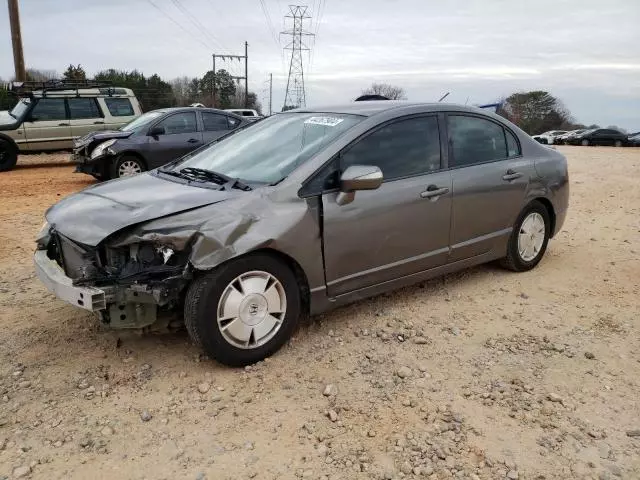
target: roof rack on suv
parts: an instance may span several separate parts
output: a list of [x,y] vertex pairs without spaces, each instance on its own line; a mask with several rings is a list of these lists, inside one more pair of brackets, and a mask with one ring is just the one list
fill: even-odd
[[115,88],[111,86],[111,82],[105,81],[98,81],[89,79],[81,80],[53,79],[43,81],[38,81],[10,82],[7,86],[8,91],[18,96],[26,96],[33,97],[35,92],[45,98],[48,92],[65,91],[74,90],[77,97],[81,96],[80,89],[99,89],[101,94],[111,96],[114,94],[122,94],[126,91],[121,88]]

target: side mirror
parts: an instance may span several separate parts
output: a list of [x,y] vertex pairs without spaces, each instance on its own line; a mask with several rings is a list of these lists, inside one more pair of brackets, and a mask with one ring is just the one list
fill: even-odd
[[355,192],[361,190],[374,190],[380,187],[384,179],[383,174],[379,167],[362,165],[354,165],[346,169],[340,177],[340,192],[335,201],[340,205],[345,205],[352,202],[355,197]]
[[151,128],[148,133],[148,136],[154,136],[163,135],[166,133],[165,128],[164,126],[156,125]]

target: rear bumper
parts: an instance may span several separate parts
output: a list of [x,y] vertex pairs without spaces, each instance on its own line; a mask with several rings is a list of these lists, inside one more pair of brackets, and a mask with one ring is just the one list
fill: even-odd
[[81,287],[72,285],[72,279],[68,277],[56,262],[48,258],[46,250],[36,250],[34,257],[34,262],[36,274],[49,291],[61,299],[75,306],[91,311],[98,311],[106,309],[106,297],[104,291],[93,287]]

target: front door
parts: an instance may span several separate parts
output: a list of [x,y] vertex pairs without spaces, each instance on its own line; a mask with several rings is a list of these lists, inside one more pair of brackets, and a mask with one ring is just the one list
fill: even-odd
[[164,127],[164,134],[149,137],[149,142],[148,144],[149,152],[148,156],[149,168],[156,168],[177,159],[202,145],[202,133],[197,129],[196,116],[195,112],[192,111],[188,112],[181,112],[169,115],[155,125]]
[[519,144],[512,132],[497,123],[485,118],[466,115],[448,115],[449,154],[449,164],[452,169],[453,197],[451,231],[451,262],[487,253],[499,245],[504,245],[519,214],[523,207],[530,179],[536,173],[532,162],[522,157]]
[[336,204],[337,191],[323,193],[323,228],[325,269],[328,293],[331,297],[443,265],[448,258],[451,200],[451,172],[441,170],[441,156],[438,120],[436,116],[419,116],[396,120],[375,130],[346,149],[336,161],[338,173],[353,165],[371,165],[380,167],[386,180],[378,190],[356,192],[354,201],[345,205]]
[[103,114],[99,108],[96,98],[87,98],[80,97],[67,99],[70,117],[71,133],[74,139],[75,139],[96,131],[104,130],[105,124]]
[[64,98],[40,98],[23,123],[25,135],[27,140],[25,150],[35,151],[40,150],[51,150],[68,149],[72,147],[72,139],[70,123],[68,117]]

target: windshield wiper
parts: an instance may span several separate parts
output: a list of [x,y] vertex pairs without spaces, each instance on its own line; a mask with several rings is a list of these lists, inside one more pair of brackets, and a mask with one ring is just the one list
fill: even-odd
[[197,181],[212,182],[220,185],[226,188],[234,188],[246,191],[252,190],[252,188],[238,180],[218,172],[194,167],[186,167],[179,170],[160,169],[161,172],[165,174]]

